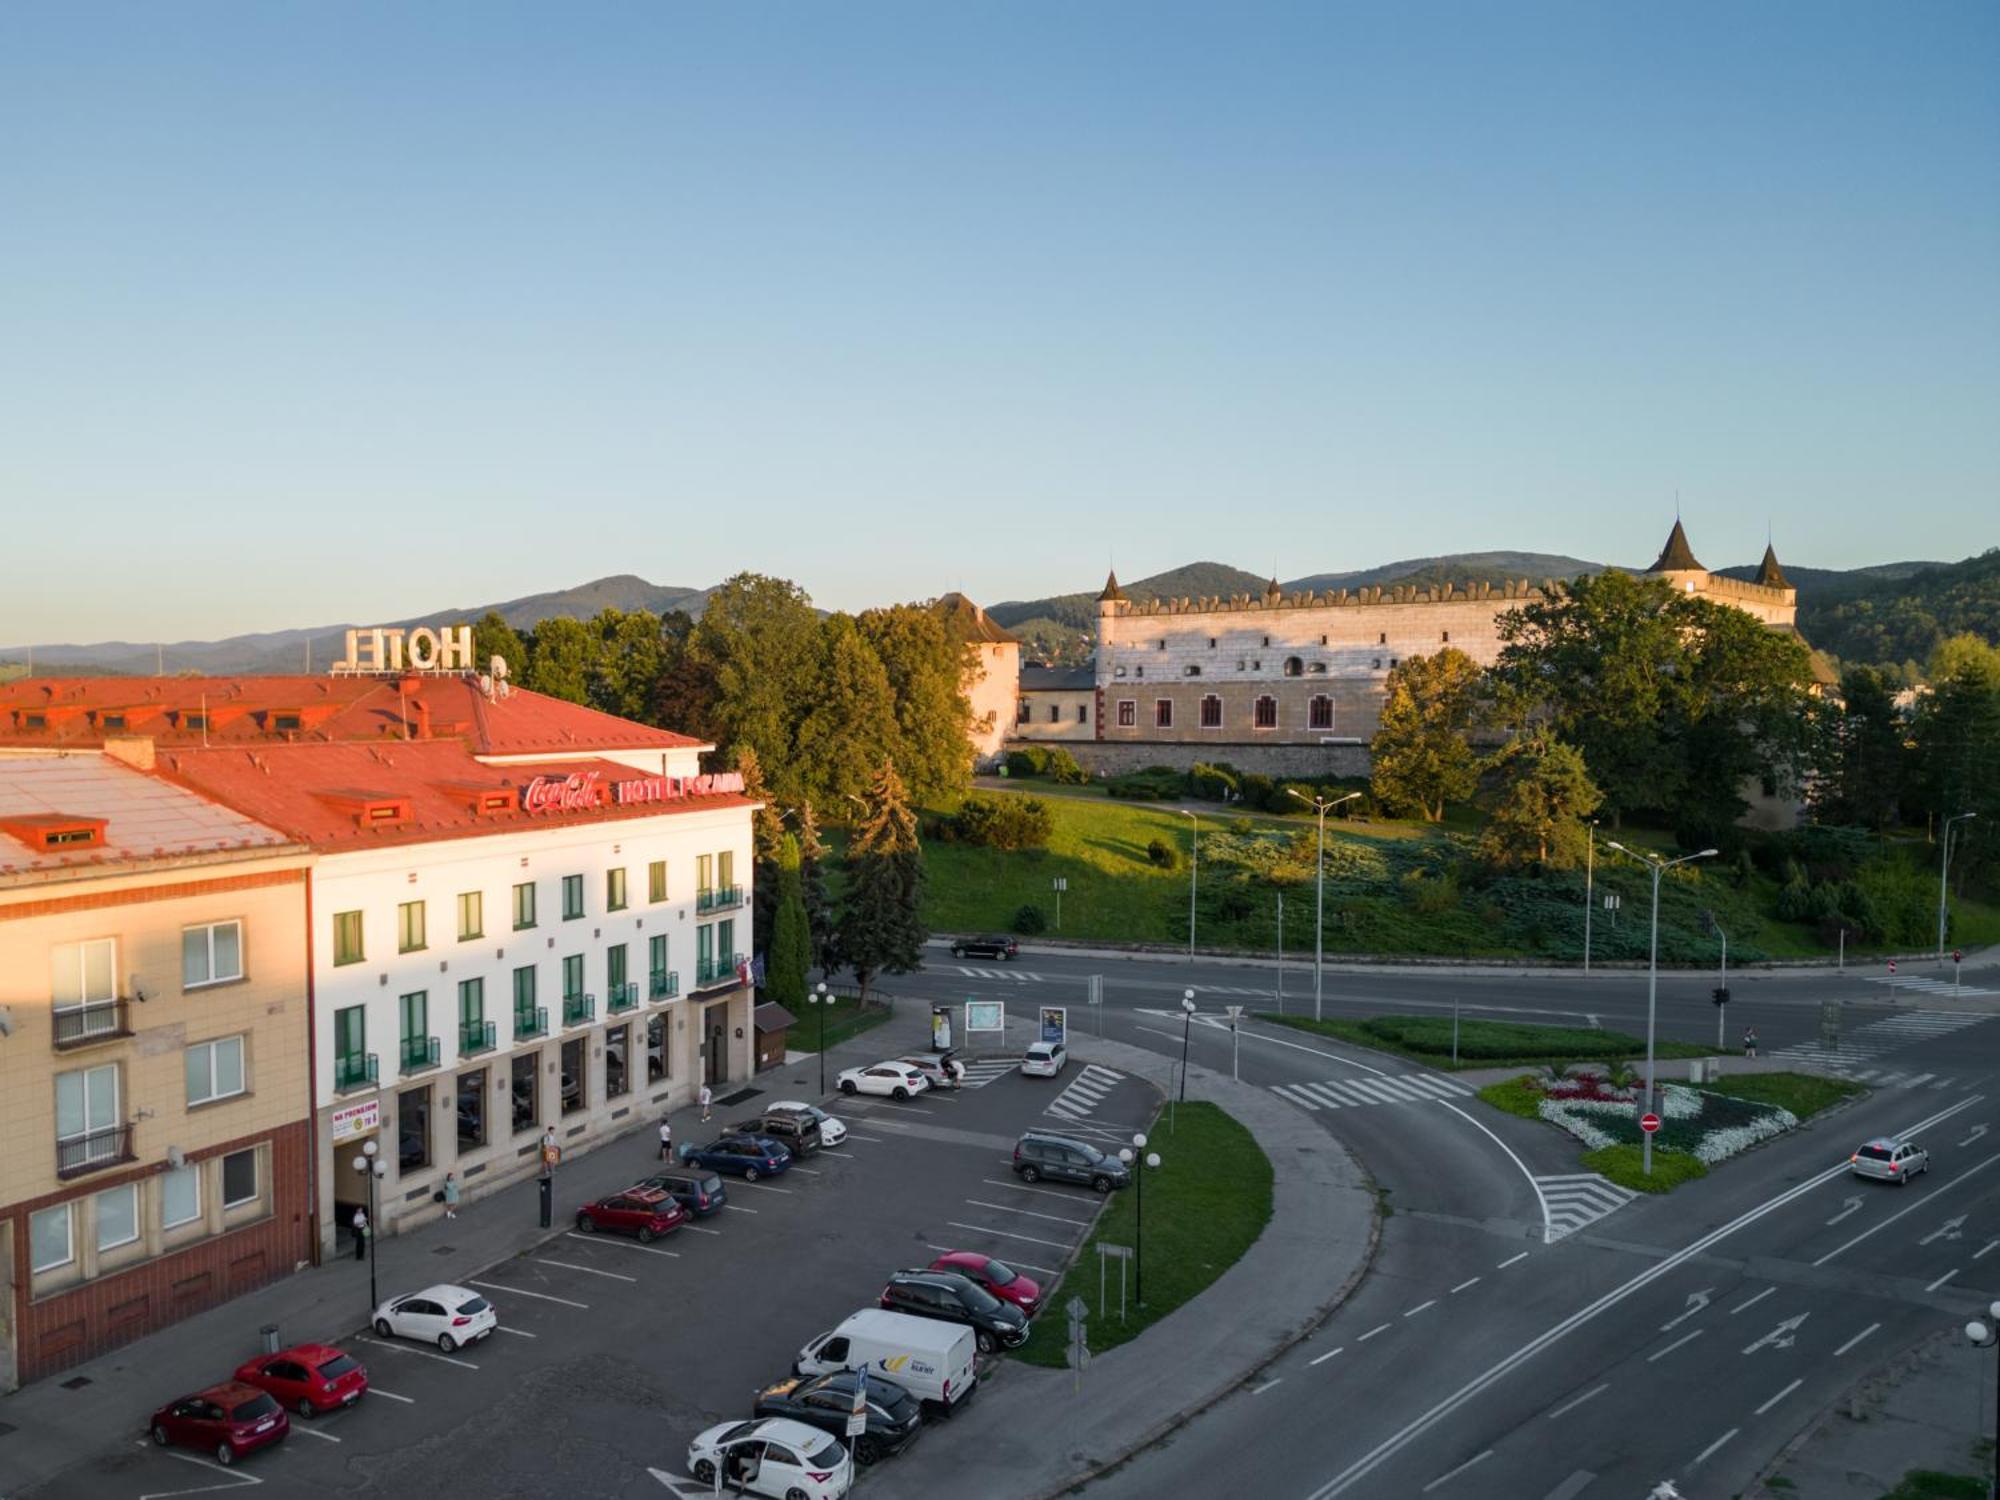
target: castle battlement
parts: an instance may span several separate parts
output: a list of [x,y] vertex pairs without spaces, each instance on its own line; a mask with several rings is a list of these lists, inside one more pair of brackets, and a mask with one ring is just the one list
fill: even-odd
[[1554,580],[1545,580],[1538,586],[1525,579],[1495,585],[1487,582],[1456,584],[1378,586],[1320,592],[1271,590],[1259,596],[1245,594],[1194,598],[1158,599],[1136,602],[1122,596],[1102,601],[1107,607],[1102,612],[1119,618],[1236,613],[1253,611],[1352,608],[1387,605],[1466,603],[1486,601],[1527,601],[1541,598],[1555,590]]

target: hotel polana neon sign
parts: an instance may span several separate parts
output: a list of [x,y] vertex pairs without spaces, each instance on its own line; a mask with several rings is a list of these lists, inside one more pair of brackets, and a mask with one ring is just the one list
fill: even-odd
[[740,793],[745,785],[740,772],[687,776],[648,776],[605,783],[595,771],[574,773],[564,777],[536,777],[523,788],[522,807],[525,812],[560,812],[587,809],[607,805],[629,805]]

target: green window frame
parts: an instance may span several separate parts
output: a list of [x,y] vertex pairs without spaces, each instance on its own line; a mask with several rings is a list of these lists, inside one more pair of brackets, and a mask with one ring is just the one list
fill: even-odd
[[664,975],[669,969],[669,952],[668,937],[665,933],[649,937],[649,975]]
[[536,884],[531,881],[513,885],[513,926],[515,930],[531,929],[537,925],[536,897]]
[[725,966],[733,964],[735,955],[733,936],[735,923],[733,919],[726,919],[716,924],[718,949],[716,957],[718,963]]
[[580,919],[585,915],[584,906],[583,875],[577,874],[562,877],[562,911],[564,920]]
[[366,1005],[355,1005],[336,1010],[334,1016],[334,1050],[336,1057],[342,1060],[359,1060],[366,1055]]
[[733,876],[733,851],[721,851],[716,855],[717,875],[717,888],[727,891],[734,885]]
[[606,950],[607,978],[607,986],[609,990],[615,992],[627,982],[627,944],[610,945]]
[[613,867],[606,870],[606,911],[615,911],[624,909],[627,905],[627,870],[623,867]]
[[365,957],[363,912],[357,910],[335,913],[333,919],[333,961],[336,966],[363,962]]
[[460,981],[458,986],[459,1018],[462,1026],[484,1021],[484,990],[483,977]]
[[413,1039],[428,1037],[427,1000],[427,991],[418,991],[399,995],[400,1036],[405,1043]]
[[483,891],[461,892],[457,897],[458,935],[460,941],[483,938]]
[[427,947],[425,901],[419,900],[398,904],[398,951],[402,953],[421,951]]
[[656,860],[648,864],[648,902],[656,903],[666,901],[668,894],[667,860]]
[[516,1014],[531,1012],[536,1008],[538,996],[537,970],[534,964],[515,968],[513,972],[513,995]]
[[584,992],[584,956],[579,954],[565,956],[562,961],[563,996],[566,1001],[581,997]]

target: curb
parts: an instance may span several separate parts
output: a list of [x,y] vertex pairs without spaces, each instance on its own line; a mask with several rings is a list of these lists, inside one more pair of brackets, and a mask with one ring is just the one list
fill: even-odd
[[1955,1337],[1956,1330],[1944,1329],[1918,1340],[1879,1361],[1843,1389],[1835,1401],[1807,1421],[1751,1479],[1743,1492],[1747,1500],[1789,1493],[1771,1490],[1770,1483],[1786,1465],[1838,1415],[1843,1407],[1868,1385],[1881,1378],[1892,1367],[1921,1354],[1932,1346]]

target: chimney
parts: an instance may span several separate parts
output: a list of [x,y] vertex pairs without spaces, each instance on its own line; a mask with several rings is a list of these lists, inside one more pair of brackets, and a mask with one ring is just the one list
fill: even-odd
[[106,755],[142,771],[152,771],[155,766],[155,745],[152,737],[143,735],[107,735],[104,740],[103,749]]
[[429,740],[432,736],[430,706],[425,698],[420,696],[415,698],[413,704],[416,722],[416,737],[421,740]]

